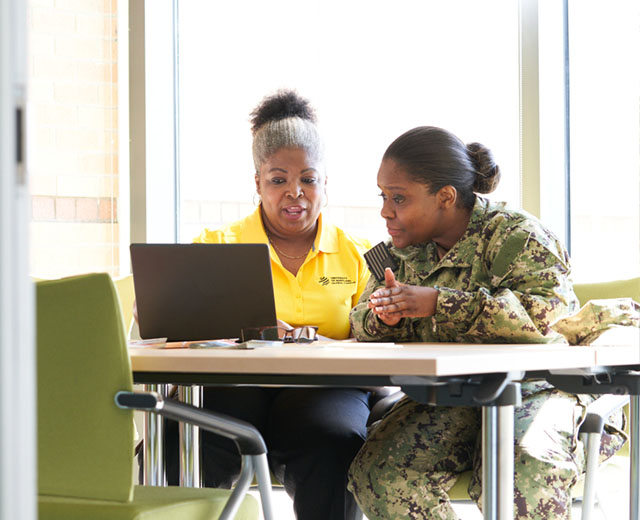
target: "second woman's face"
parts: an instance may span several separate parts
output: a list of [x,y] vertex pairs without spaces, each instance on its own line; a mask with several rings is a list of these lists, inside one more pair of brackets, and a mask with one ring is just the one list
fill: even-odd
[[326,179],[324,175],[319,171],[320,165],[311,160],[306,151],[298,148],[284,148],[271,155],[261,166],[259,173],[255,178],[257,191],[261,197],[263,212],[273,232],[283,236],[301,234],[314,230],[323,202]]
[[426,184],[415,182],[394,160],[383,160],[379,170],[377,179],[383,201],[381,215],[386,221],[388,233],[391,237],[393,245],[400,248],[432,241],[441,235],[442,212],[438,203],[437,194],[431,194]]

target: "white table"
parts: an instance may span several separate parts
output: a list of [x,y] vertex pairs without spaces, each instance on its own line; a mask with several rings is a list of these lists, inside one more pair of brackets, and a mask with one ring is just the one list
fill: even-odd
[[[251,350],[231,349],[131,349],[131,361],[135,382],[150,385],[171,383],[183,385],[240,384],[322,385],[327,386],[380,386],[391,385],[433,388],[438,389],[449,376],[477,376],[481,379],[499,379],[504,374],[507,383],[521,379],[525,372],[550,370],[570,373],[576,369],[592,370],[605,364],[609,366],[640,365],[640,348],[629,346],[573,347],[564,345],[528,344],[509,345],[436,343],[385,344],[342,342],[319,342],[312,345],[288,345]],[[483,404],[483,488],[484,518],[506,520],[513,519],[513,404],[501,405],[493,402]],[[638,415],[632,417],[632,497],[638,493],[638,462]],[[144,460],[148,470],[157,471],[160,460]],[[638,396],[632,396],[632,413],[638,414]]]

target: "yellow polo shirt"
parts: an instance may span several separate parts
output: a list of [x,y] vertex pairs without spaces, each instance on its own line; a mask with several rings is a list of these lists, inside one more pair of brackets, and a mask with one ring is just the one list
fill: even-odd
[[[369,241],[353,237],[334,225],[324,224],[321,214],[318,220],[318,230],[314,246],[295,276],[284,268],[274,249],[270,245],[270,255],[277,317],[292,326],[315,325],[319,327],[319,334],[335,339],[344,339],[350,336],[349,312],[356,304],[368,281],[369,272],[362,254],[372,247]],[[193,241],[200,243],[269,243],[262,223],[260,207],[254,213],[219,230],[205,230]]]

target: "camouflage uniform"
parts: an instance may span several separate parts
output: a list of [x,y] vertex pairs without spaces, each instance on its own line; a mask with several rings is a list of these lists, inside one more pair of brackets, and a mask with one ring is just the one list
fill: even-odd
[[[438,288],[439,292],[435,316],[425,318],[404,318],[394,328],[383,324],[367,307],[368,296],[381,285],[372,276],[350,319],[356,338],[361,341],[384,340],[411,342],[548,343],[567,341],[550,325],[578,310],[578,302],[568,277],[570,271],[568,255],[559,241],[533,217],[477,197],[466,232],[441,261],[433,243],[398,249],[388,243],[398,265],[394,275],[400,283]],[[447,494],[460,472],[475,469],[468,491],[476,503],[480,498],[480,409],[469,407],[435,407],[417,403],[406,396],[377,424],[351,465],[349,487],[369,519],[456,519]],[[585,414],[585,407],[595,397],[562,393],[543,381],[527,381],[522,384],[522,406],[515,409],[515,517],[529,519],[570,518],[570,488],[583,470],[583,447],[576,434]],[[622,420],[619,415],[603,436],[603,458],[612,455],[624,443],[624,435],[618,428]]]

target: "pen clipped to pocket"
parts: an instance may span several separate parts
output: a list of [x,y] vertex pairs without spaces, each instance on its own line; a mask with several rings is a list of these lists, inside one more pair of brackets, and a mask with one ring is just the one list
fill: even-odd
[[397,264],[384,242],[381,242],[363,254],[367,263],[369,270],[380,283],[384,282],[384,272],[386,267],[390,267],[393,272],[397,269]]

